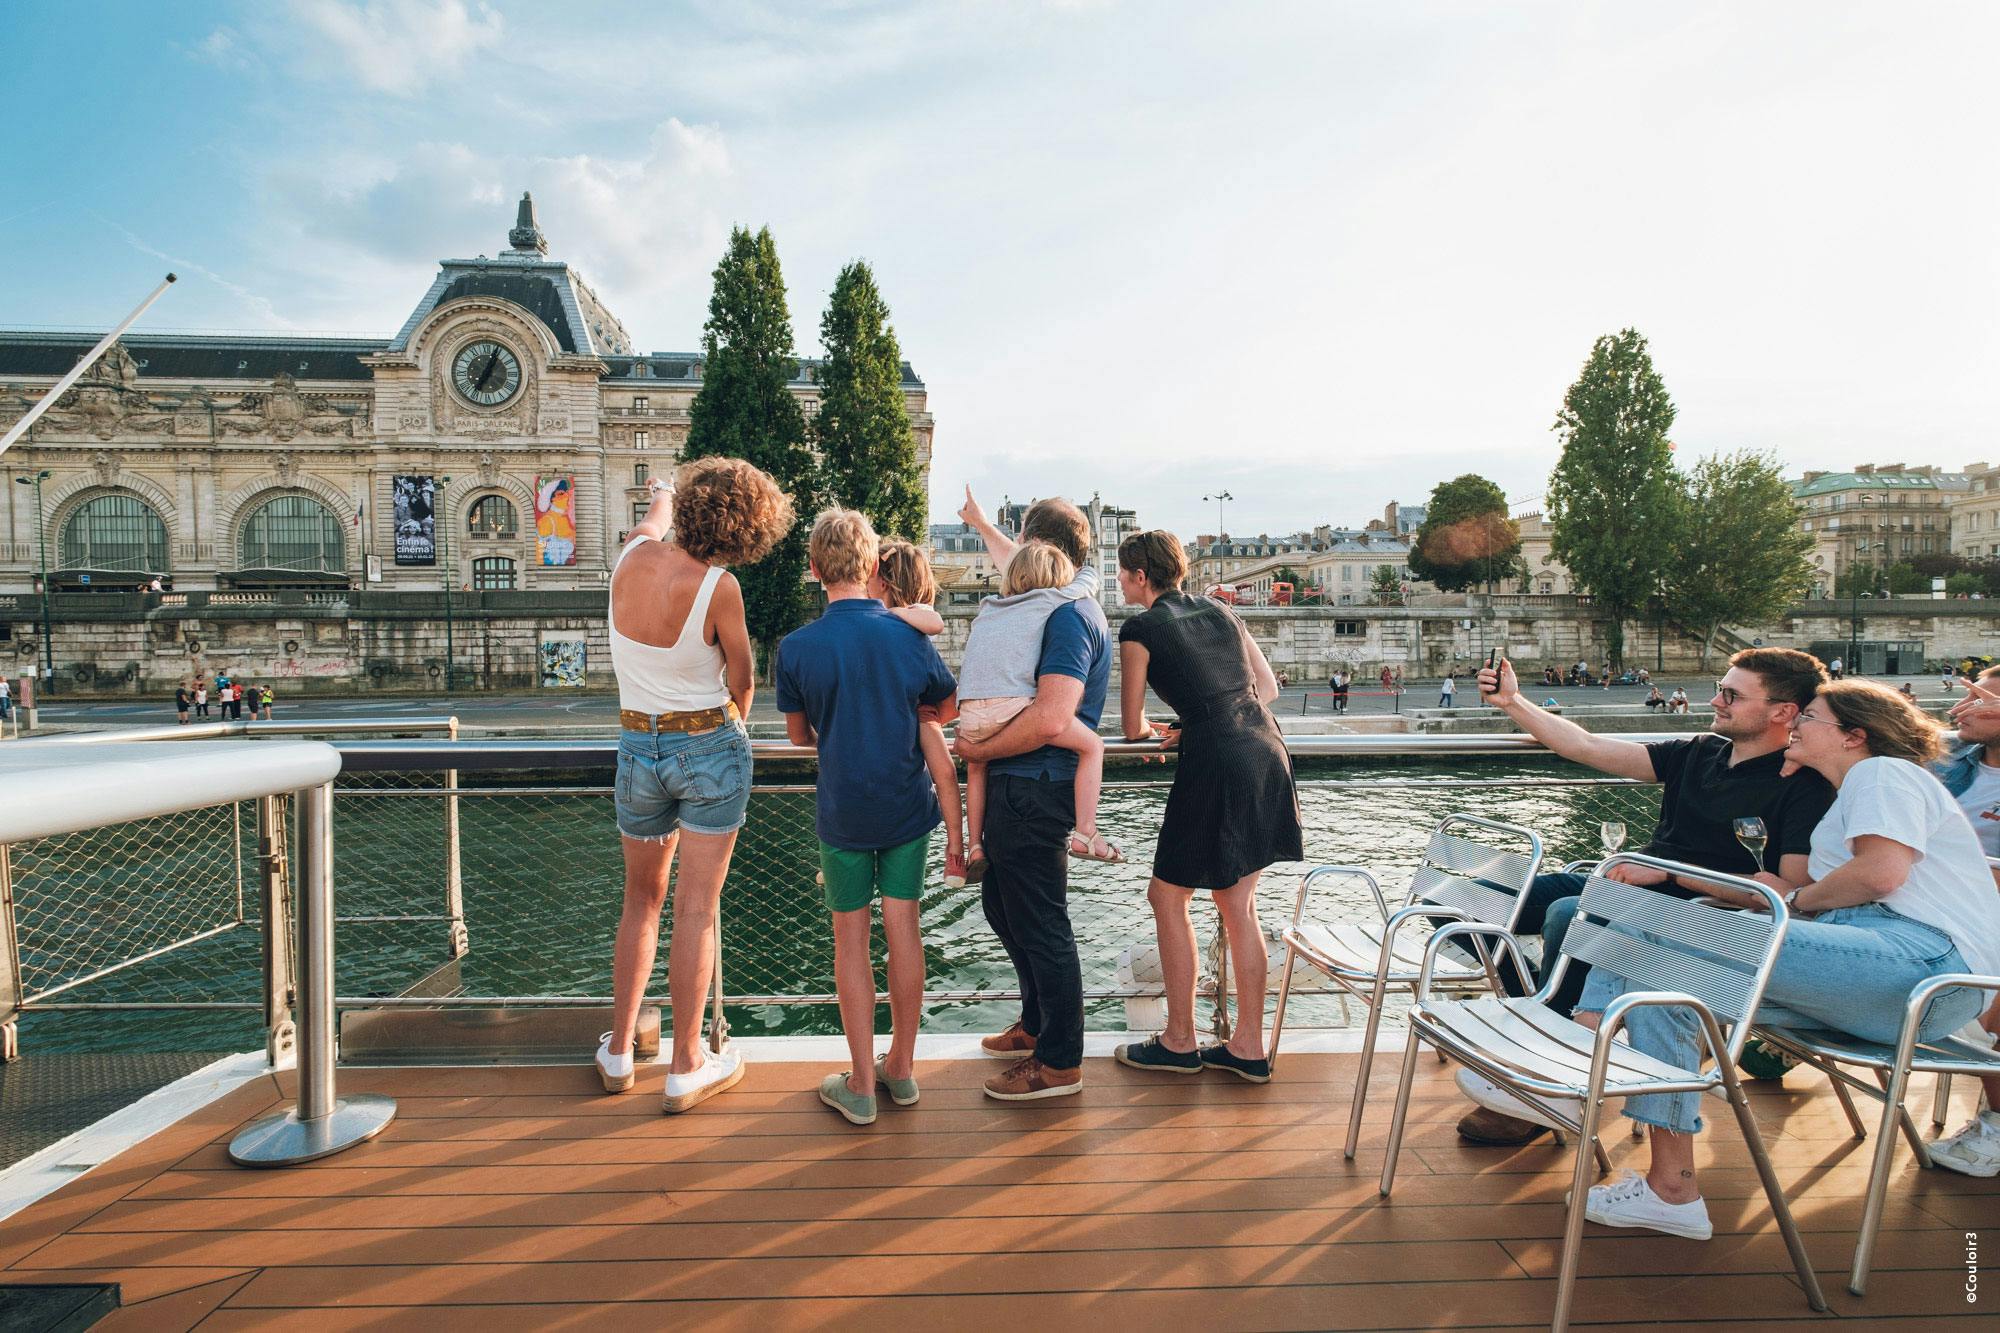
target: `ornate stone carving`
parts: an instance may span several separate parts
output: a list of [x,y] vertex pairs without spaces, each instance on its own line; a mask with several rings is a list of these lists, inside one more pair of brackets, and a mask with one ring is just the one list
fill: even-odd
[[478,479],[483,486],[492,486],[498,483],[500,476],[500,469],[495,455],[490,452],[483,452],[479,455],[478,466]]
[[100,450],[94,453],[92,459],[93,470],[99,484],[109,486],[115,484],[121,468],[121,463],[118,457],[106,451]]
[[289,451],[281,451],[275,455],[272,461],[275,474],[287,485],[295,484],[298,473],[298,464],[296,459]]

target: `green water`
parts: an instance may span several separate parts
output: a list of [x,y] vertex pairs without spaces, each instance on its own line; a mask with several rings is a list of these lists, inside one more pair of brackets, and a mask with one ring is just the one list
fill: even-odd
[[[214,814],[200,827],[79,834],[15,867],[29,989],[80,973],[79,958],[98,966],[236,918],[235,843],[243,845],[244,925],[68,992],[68,1001],[257,1001],[262,983],[253,834]],[[603,775],[535,779],[564,793],[460,797],[462,890],[471,949],[459,964],[459,983],[468,995],[605,995],[623,880],[620,846],[602,787]],[[1450,766],[1352,761],[1302,764],[1299,777],[1309,863],[1353,863],[1374,871],[1392,898],[1398,895],[1433,825],[1448,812],[1477,814],[1535,828],[1546,839],[1545,864],[1600,854],[1599,823],[1618,818],[1643,842],[1657,811],[1658,788],[1579,781],[1589,774],[1551,760],[1457,760]],[[389,795],[362,785],[343,785],[336,802],[337,986],[342,995],[396,995],[447,961],[447,926],[441,921],[358,922],[357,917],[438,917],[445,911],[444,802],[431,795]],[[817,886],[810,788],[759,790],[734,859],[722,906],[725,982],[730,995],[831,993],[832,945]],[[1152,939],[1145,893],[1152,841],[1168,791],[1164,778],[1114,769],[1099,820],[1126,847],[1128,865],[1072,864],[1070,899],[1087,989],[1116,985],[1120,951]],[[262,1044],[258,1014],[213,1010],[181,1013],[30,1013],[22,1039],[32,1049],[246,1049]],[[930,990],[1006,990],[1013,974],[982,916],[977,889],[943,889],[941,837],[922,913]],[[837,1032],[832,1006],[734,1005],[729,1020],[739,1035]],[[985,1030],[1013,1016],[1007,1003],[935,1002],[925,1016],[927,1030]],[[1302,867],[1281,864],[1267,872],[1259,899],[1268,924],[1290,916]],[[1313,905],[1327,918],[1374,914],[1373,900],[1358,880],[1338,880]],[[1092,1002],[1092,1026],[1125,1027],[1122,1001]],[[1339,1021],[1329,1001],[1307,999],[1302,1021]],[[1204,939],[1212,930],[1212,913],[1198,904],[1195,919]],[[664,994],[665,930],[654,989]]]

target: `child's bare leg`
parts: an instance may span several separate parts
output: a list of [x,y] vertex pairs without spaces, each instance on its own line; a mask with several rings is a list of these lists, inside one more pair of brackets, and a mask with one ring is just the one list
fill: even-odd
[[967,760],[965,790],[967,819],[967,847],[983,856],[982,838],[986,791],[986,762]]
[[1075,751],[1078,755],[1078,767],[1075,782],[1075,827],[1086,843],[1093,843],[1098,835],[1097,814],[1103,780],[1105,750],[1103,741],[1097,732],[1078,719],[1073,719],[1052,743],[1059,747]]
[[944,817],[948,860],[962,858],[964,849],[963,813],[956,768],[940,724],[927,722],[920,725],[920,744],[927,769],[936,789]]

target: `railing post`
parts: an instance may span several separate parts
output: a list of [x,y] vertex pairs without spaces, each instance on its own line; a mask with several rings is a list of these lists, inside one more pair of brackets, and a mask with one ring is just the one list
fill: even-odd
[[335,1051],[333,851],[333,786],[329,783],[298,792],[300,886],[297,919],[298,966],[301,974],[298,1079],[299,1092],[297,1108],[261,1118],[240,1131],[229,1145],[230,1158],[240,1165],[257,1167],[291,1165],[328,1156],[376,1136],[395,1118],[396,1102],[384,1096],[363,1093],[343,1100],[336,1097],[334,1062]]
[[[455,794],[459,786],[459,772],[454,768],[445,771],[445,787],[450,794],[445,797],[445,834],[447,914],[450,918],[448,948],[448,957],[456,959],[464,956],[469,951],[469,934],[465,924],[461,867],[460,798]],[[459,720],[454,716],[448,719],[447,738],[454,743],[458,738]]]
[[268,1059],[275,1068],[295,1052],[297,1032],[294,1017],[296,994],[291,944],[293,937],[286,845],[286,821],[282,796],[268,795],[257,800],[258,862],[263,920],[264,1009]]
[[1217,981],[1211,1030],[1219,1041],[1227,1042],[1232,1034],[1229,972],[1230,948],[1225,921],[1218,910],[1217,928],[1212,948],[1215,955],[1214,974]]
[[18,1020],[20,999],[23,992],[15,918],[10,844],[0,844],[0,1064],[18,1058]]

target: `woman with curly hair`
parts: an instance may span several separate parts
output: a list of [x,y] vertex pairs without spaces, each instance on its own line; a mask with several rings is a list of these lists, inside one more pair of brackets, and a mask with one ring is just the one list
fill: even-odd
[[767,554],[794,524],[793,504],[768,475],[743,460],[709,457],[686,463],[671,484],[655,479],[651,505],[613,566],[608,634],[620,695],[620,736],[614,805],[626,866],[625,900],[614,951],[614,1028],[603,1037],[595,1060],[607,1092],[625,1091],[635,1084],[633,1045],[639,1007],[655,961],[660,920],[676,850],[682,853],[668,968],[673,1047],[664,1100],[665,1112],[684,1111],[741,1080],[740,1055],[703,1049],[700,1018],[714,966],[719,896],[748,803],[752,759],[745,724],[753,690],[753,661],[740,585],[724,566],[753,563]]

